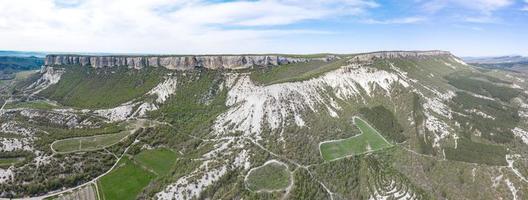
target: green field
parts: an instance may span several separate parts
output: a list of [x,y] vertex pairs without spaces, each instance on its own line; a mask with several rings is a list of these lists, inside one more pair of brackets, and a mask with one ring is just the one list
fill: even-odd
[[306,80],[315,77],[324,73],[338,68],[346,64],[347,59],[340,59],[328,62],[318,61],[313,61],[300,63],[296,63],[283,65],[276,67],[256,70],[251,73],[251,79],[255,82],[260,84],[267,85],[286,82],[299,81]]
[[125,156],[120,161],[117,167],[108,174],[104,176],[98,180],[99,190],[103,200],[121,200],[136,199],[136,197],[142,190],[145,187],[157,176],[150,172],[134,162]]
[[169,173],[174,166],[177,158],[177,154],[169,149],[163,148],[158,149],[144,150],[134,157],[134,160],[140,164],[152,170],[159,175],[165,175]]
[[166,148],[145,150],[130,158],[126,156],[121,160],[119,165],[112,172],[98,180],[100,193],[101,193],[104,199],[108,200],[119,199],[136,199],[136,196],[153,180],[158,177],[168,175],[172,170],[175,165],[177,158],[177,154],[174,152]]
[[56,141],[51,144],[51,148],[55,151],[59,153],[66,153],[82,151],[89,151],[98,150],[112,145],[120,141],[124,138],[129,135],[130,131],[123,131],[118,133],[112,134],[108,134],[85,137],[70,138]]
[[16,163],[23,161],[25,159],[22,157],[16,157],[14,158],[0,158],[0,168],[3,167],[8,167]]
[[361,154],[386,148],[392,146],[392,145],[385,140],[378,132],[367,123],[361,119],[355,116],[354,121],[355,125],[359,128],[362,133],[358,135],[345,139],[338,140],[320,143],[320,152],[324,160],[330,161],[338,159],[345,157],[350,156]]
[[276,162],[269,162],[264,165],[260,167],[254,169],[249,172],[245,180],[247,188],[253,191],[278,191],[287,188],[291,181],[291,174],[288,169],[286,165]]

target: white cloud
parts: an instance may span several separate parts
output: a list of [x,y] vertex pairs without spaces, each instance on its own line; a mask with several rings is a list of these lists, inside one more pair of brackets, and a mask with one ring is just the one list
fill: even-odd
[[433,0],[424,4],[423,6],[427,11],[432,12],[436,12],[442,9],[449,7],[461,7],[467,9],[478,11],[482,13],[486,13],[487,14],[496,10],[512,5],[514,2],[514,0]]
[[264,48],[270,39],[286,35],[311,34],[325,34],[329,32],[300,29],[280,29],[276,26],[293,24],[308,20],[321,20],[335,17],[360,15],[380,5],[370,0],[330,0],[326,1],[316,0],[265,0],[255,1],[209,2],[202,0],[79,0],[74,1],[58,0],[0,0],[0,37],[2,41],[0,49],[20,49],[52,51],[88,51],[193,53],[242,52],[246,49],[255,49]]
[[385,20],[367,19],[362,21],[363,23],[370,24],[414,24],[426,21],[427,19],[428,18],[415,16],[416,17],[411,17],[397,18]]
[[528,0],[525,0],[524,2],[525,4],[523,8],[520,10],[524,11],[528,11]]

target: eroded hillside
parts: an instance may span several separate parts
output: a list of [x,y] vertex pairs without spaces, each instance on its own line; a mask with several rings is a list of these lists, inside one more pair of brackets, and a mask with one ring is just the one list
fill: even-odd
[[[528,86],[525,75],[506,71],[484,69],[468,65],[449,52],[441,51],[410,52],[394,51],[347,55],[271,55],[98,57],[94,56],[56,55],[46,58],[47,65],[39,74],[13,85],[3,96],[0,133],[2,157],[0,161],[0,185],[1,197],[52,196],[75,187],[93,187],[96,192],[95,198],[214,199],[521,199],[528,198]],[[119,190],[115,185],[124,182],[130,183]]]

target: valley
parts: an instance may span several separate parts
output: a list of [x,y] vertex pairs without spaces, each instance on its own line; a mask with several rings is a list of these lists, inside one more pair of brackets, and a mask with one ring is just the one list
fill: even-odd
[[0,84],[1,103],[0,116],[0,198],[66,199],[78,198],[106,200],[119,199],[437,199],[528,199],[528,88],[527,75],[509,70],[491,69],[469,65],[447,51],[386,51],[354,54],[324,54],[302,55],[277,54],[263,55],[175,55],[133,56],[48,55],[41,70]]

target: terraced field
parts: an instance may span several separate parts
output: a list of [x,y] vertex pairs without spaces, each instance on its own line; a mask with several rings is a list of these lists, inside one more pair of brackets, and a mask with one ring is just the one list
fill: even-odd
[[384,139],[378,131],[377,131],[367,123],[361,119],[355,116],[354,121],[355,125],[360,129],[362,133],[358,135],[345,139],[328,141],[321,143],[319,147],[321,155],[325,161],[330,161],[338,159],[349,156],[357,155],[378,150],[393,146]]

